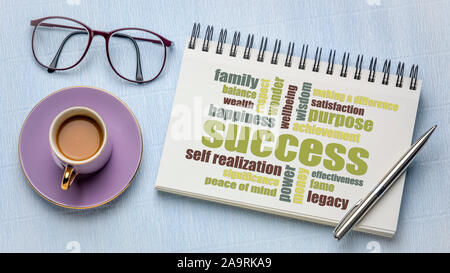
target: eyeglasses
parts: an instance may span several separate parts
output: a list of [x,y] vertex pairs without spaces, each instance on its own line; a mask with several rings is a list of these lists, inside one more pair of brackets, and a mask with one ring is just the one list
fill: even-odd
[[106,43],[106,52],[108,60],[113,70],[117,75],[126,80],[137,83],[146,83],[155,80],[161,73],[164,67],[166,60],[166,49],[174,43],[160,35],[146,29],[136,28],[123,28],[107,32],[94,30],[83,23],[70,18],[57,16],[53,16],[30,21],[30,25],[34,27],[32,38],[32,50],[36,61],[50,73],[60,70],[67,70],[72,68],[79,64],[87,53],[93,38],[97,35],[104,36]]

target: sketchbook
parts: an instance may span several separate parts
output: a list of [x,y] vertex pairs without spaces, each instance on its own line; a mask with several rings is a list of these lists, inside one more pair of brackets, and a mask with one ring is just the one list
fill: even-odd
[[[323,53],[320,47],[310,49],[308,45],[298,46],[293,41],[282,47],[279,39],[270,42],[266,36],[254,41],[254,35],[248,35],[241,47],[240,32],[234,32],[231,44],[227,44],[227,30],[221,29],[217,42],[212,40],[214,28],[208,25],[204,37],[200,38],[200,25],[195,23],[191,36],[187,38],[171,116],[155,187],[159,190],[328,225],[335,225],[358,200],[367,194],[411,144],[416,114],[420,95],[421,81],[417,79],[418,65],[412,65],[408,77],[404,76],[405,63],[398,63],[395,73],[391,74],[391,60],[385,60],[381,71],[377,71],[377,58],[372,57],[368,63],[363,55],[351,56],[347,51],[338,57],[334,49]],[[396,231],[405,175],[395,185],[358,225],[355,230],[391,237]]]

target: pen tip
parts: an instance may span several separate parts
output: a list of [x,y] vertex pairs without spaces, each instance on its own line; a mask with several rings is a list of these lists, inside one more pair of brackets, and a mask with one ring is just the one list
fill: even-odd
[[432,126],[429,130],[429,134],[433,133],[434,131],[437,127],[437,125]]

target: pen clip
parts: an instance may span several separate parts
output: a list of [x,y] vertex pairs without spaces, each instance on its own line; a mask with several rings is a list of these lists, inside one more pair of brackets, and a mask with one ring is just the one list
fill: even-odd
[[348,219],[352,214],[359,206],[362,201],[362,199],[360,199],[352,208],[348,210],[338,223],[334,230],[334,232],[335,232],[340,229],[343,224],[347,222]]

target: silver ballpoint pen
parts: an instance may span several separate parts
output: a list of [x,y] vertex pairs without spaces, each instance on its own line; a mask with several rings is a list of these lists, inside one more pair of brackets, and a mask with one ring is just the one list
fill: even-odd
[[409,149],[375,187],[367,196],[357,202],[352,209],[349,210],[337,225],[334,231],[334,236],[338,241],[359,222],[383,195],[395,183],[398,178],[406,169],[427,141],[436,128],[437,124],[430,129],[412,145]]

